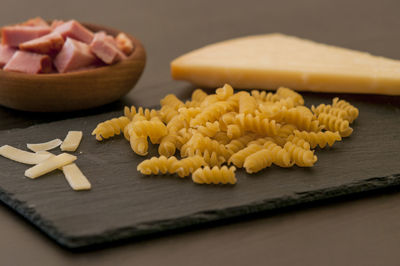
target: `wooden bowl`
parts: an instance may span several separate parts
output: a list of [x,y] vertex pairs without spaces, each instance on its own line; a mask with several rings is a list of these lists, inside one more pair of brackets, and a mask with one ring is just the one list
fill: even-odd
[[[80,110],[100,106],[118,100],[132,89],[142,74],[145,65],[146,57],[145,49],[139,40],[128,34],[126,34],[131,40],[135,47],[134,51],[128,58],[110,66],[104,66],[92,69],[68,73],[42,74],[29,74],[13,72],[7,72],[0,69],[0,105],[15,109],[26,111],[45,112],[60,112]],[[95,32],[102,30],[115,37],[120,31],[110,28],[87,23],[81,23],[85,26]]]

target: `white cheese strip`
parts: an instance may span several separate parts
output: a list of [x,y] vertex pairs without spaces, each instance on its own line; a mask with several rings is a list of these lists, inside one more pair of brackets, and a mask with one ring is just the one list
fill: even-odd
[[28,164],[38,164],[46,160],[51,156],[47,154],[38,154],[18,149],[14,147],[7,145],[5,145],[0,147],[0,155],[1,155],[7,158],[21,163]]
[[86,178],[75,163],[73,163],[62,167],[62,169],[66,179],[71,187],[75,190],[89,190],[91,189],[91,185],[87,178]]
[[[91,185],[87,178],[86,178],[75,163],[74,163],[58,168],[63,171],[64,174],[67,181],[73,190],[89,190],[91,189]],[[36,153],[43,154],[48,154],[53,157],[56,155],[46,151],[40,151]]]
[[69,131],[65,139],[61,145],[61,147],[60,147],[62,151],[75,151],[78,147],[81,141],[82,137],[82,131]]
[[71,163],[77,159],[77,157],[70,154],[64,153],[61,154],[56,156],[52,156],[48,159],[30,168],[25,171],[25,176],[26,176],[30,178],[36,178],[52,171],[63,166],[67,165]]
[[35,152],[44,151],[50,150],[55,148],[62,144],[62,141],[59,139],[55,139],[44,143],[31,144],[27,144],[28,149],[29,149]]

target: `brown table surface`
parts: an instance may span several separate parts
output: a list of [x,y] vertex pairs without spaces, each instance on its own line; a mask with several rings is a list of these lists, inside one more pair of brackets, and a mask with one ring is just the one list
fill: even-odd
[[[192,1],[175,0],[163,1],[150,0],[144,1],[100,0],[96,1],[2,0],[0,11],[0,25],[13,23],[39,15],[49,19],[63,19],[74,18],[78,20],[104,24],[129,32],[141,39],[147,49],[148,60],[144,75],[133,91],[121,101],[93,110],[68,114],[29,114],[0,107],[0,130],[27,126],[38,123],[120,109],[125,104],[156,105],[161,97],[167,93],[173,92],[181,96],[189,95],[192,89],[187,83],[172,81],[169,74],[169,62],[178,55],[207,44],[238,36],[274,32],[281,32],[311,39],[322,42],[370,52],[374,54],[400,59],[400,2],[396,0],[359,0],[328,0],[258,1],[254,0],[238,1],[220,1],[214,0]],[[398,249],[400,245],[400,195],[395,189],[388,190],[282,210],[278,212],[262,214],[248,219],[238,219],[232,223],[200,228],[116,245],[102,249],[76,253],[61,248],[5,206],[0,204],[0,265],[229,265],[400,265]]]

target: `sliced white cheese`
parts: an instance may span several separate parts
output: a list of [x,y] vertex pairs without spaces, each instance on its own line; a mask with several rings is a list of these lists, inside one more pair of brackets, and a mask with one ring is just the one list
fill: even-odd
[[31,144],[27,144],[28,149],[29,149],[35,152],[44,151],[50,150],[55,148],[62,144],[62,141],[59,139],[55,139],[44,143]]
[[91,185],[87,178],[86,178],[75,163],[73,163],[62,167],[62,169],[66,179],[71,187],[75,190],[89,190],[91,189]]
[[56,156],[52,156],[48,159],[30,168],[25,171],[25,176],[29,177],[30,178],[36,178],[52,171],[63,166],[67,165],[71,163],[77,159],[77,157],[73,155],[65,153]]
[[62,151],[75,151],[78,147],[81,141],[82,137],[82,131],[69,131],[65,139],[61,145],[61,147],[60,147]]
[[0,155],[1,155],[7,158],[21,163],[28,164],[37,164],[46,160],[51,156],[48,154],[39,154],[25,151],[8,145],[5,145],[0,147]]

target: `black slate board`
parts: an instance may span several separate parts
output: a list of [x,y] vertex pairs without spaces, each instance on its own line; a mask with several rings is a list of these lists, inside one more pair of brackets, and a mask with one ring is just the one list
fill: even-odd
[[[254,175],[248,175],[243,171],[237,171],[238,182],[236,186],[203,186],[192,183],[190,179],[183,180],[175,176],[142,176],[136,170],[136,166],[143,158],[135,155],[130,149],[127,141],[121,136],[99,143],[89,134],[98,122],[120,115],[120,111],[90,117],[67,120],[20,129],[9,130],[0,132],[0,145],[8,144],[25,150],[25,143],[43,142],[55,138],[64,138],[68,130],[83,130],[84,138],[76,154],[78,158],[77,164],[93,184],[90,192],[77,192],[70,189],[60,171],[32,180],[24,177],[24,172],[28,166],[0,157],[0,199],[23,216],[58,243],[69,248],[79,248],[164,231],[287,206],[400,184],[400,97],[343,95],[341,97],[350,101],[360,109],[360,116],[354,125],[354,134],[331,148],[317,151],[318,161],[314,168],[301,168],[295,167],[288,169],[273,167]],[[307,105],[329,102],[336,95],[307,93],[305,97]],[[150,154],[155,155],[157,149],[153,149]]]

